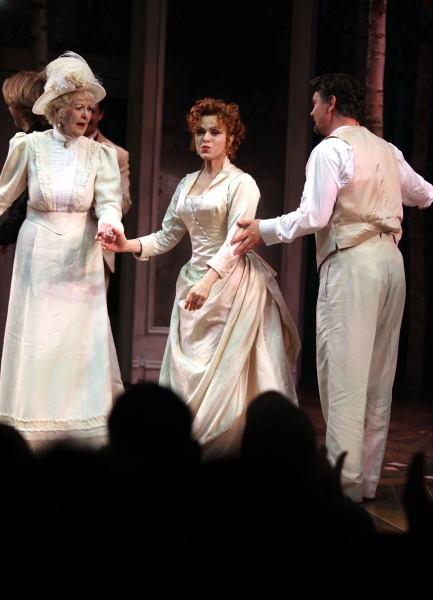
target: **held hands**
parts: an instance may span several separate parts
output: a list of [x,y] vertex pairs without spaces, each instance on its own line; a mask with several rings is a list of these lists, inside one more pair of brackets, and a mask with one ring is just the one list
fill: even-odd
[[194,310],[199,310],[204,305],[210,294],[213,285],[219,277],[218,273],[213,268],[209,268],[208,272],[199,283],[192,287],[187,296],[185,301],[184,308],[189,311]]
[[239,220],[237,223],[238,226],[244,228],[243,231],[238,232],[233,238],[231,242],[231,245],[239,244],[234,251],[234,255],[242,255],[256,247],[263,242],[263,240],[260,234],[259,227],[260,219],[255,219],[251,221],[247,220]]
[[[104,250],[108,250],[114,252],[125,252],[128,241],[123,232],[122,232],[114,227],[111,228],[108,226],[103,225],[104,231],[98,231],[95,237],[96,240],[100,241]],[[104,229],[107,228],[107,231]]]
[[[100,241],[111,242],[115,241],[116,237],[118,237],[114,233],[115,228],[108,223],[101,223],[99,226],[99,230],[94,238]],[[120,230],[119,233],[120,235]]]

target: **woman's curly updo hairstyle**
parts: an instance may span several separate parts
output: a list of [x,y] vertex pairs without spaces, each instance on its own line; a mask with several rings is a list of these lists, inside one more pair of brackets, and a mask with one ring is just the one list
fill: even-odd
[[[73,92],[66,93],[57,97],[47,104],[45,110],[45,117],[51,125],[55,125],[58,118],[62,119],[65,115],[68,106],[77,96],[81,96],[93,103],[94,101],[94,94],[88,90],[82,91],[78,90]],[[58,112],[56,116],[56,108]]]
[[[196,150],[195,141],[195,134],[201,126],[202,117],[207,116],[217,116],[218,124],[226,130],[227,140],[227,156],[231,159],[236,157],[236,152],[239,147],[242,140],[245,136],[245,127],[241,121],[238,106],[233,103],[228,104],[223,101],[210,98],[205,98],[197,101],[190,111],[187,117],[188,128],[192,135],[190,150]],[[234,137],[230,144],[230,136]]]

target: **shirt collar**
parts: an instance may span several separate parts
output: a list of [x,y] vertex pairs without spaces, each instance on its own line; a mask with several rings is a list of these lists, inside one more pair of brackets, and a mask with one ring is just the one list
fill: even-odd
[[337,132],[345,128],[350,127],[350,125],[343,125],[345,126],[341,126],[332,131],[333,132],[326,137],[329,137],[335,135]]

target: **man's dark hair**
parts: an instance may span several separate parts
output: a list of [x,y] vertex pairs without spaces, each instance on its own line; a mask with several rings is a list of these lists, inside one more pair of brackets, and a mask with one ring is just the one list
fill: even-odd
[[315,92],[319,92],[322,101],[325,102],[333,95],[336,99],[336,108],[342,116],[355,119],[362,125],[365,117],[365,87],[358,81],[349,75],[342,73],[333,73],[319,76],[314,79],[310,82]]
[[99,104],[98,102],[100,112],[105,110],[105,98],[101,100],[100,99]]

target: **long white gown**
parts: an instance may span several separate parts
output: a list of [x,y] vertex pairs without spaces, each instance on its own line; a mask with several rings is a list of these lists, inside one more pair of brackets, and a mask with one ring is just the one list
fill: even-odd
[[[237,219],[254,219],[260,194],[254,179],[226,160],[223,169],[201,196],[188,195],[199,172],[188,175],[180,182],[166,214],[160,231],[140,239],[143,249],[139,260],[165,252],[176,245],[188,230],[191,237],[192,257],[179,274],[168,340],[161,370],[160,384],[170,388],[186,401],[192,412],[194,435],[201,445],[205,460],[235,455],[239,450],[248,404],[260,393],[271,390],[279,391],[296,404],[297,398],[291,374],[300,346],[298,334],[274,277],[275,273],[259,256],[251,251],[241,258],[234,255],[230,242],[237,229]],[[184,310],[184,301],[190,289],[206,274],[208,267],[214,268],[220,275],[203,307],[196,311]]]
[[0,215],[28,184],[29,192],[27,218],[21,228],[17,243],[0,374],[0,422],[12,425],[36,448],[63,437],[80,439],[86,444],[99,445],[106,440],[106,421],[114,400],[123,389],[107,311],[102,253],[99,243],[94,240],[96,229],[89,215],[89,208],[95,198],[97,216],[118,221],[121,217],[121,200],[120,177],[115,148],[81,137],[65,146],[66,138],[51,130],[41,133],[17,134],[11,141],[9,154],[0,179]]

